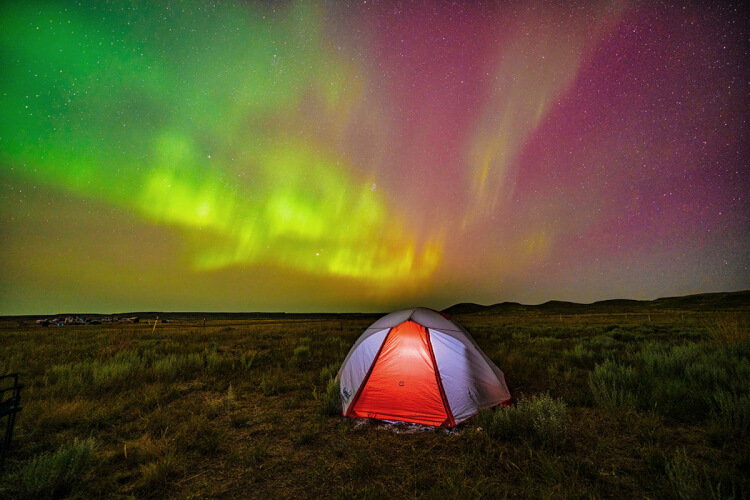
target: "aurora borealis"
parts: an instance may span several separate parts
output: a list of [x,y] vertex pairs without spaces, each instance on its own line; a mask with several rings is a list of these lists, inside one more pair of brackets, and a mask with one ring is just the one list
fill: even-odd
[[379,311],[417,305],[442,308],[457,302],[637,299],[750,288],[750,84],[747,13],[739,4],[639,2],[365,2],[7,2],[0,7],[2,117],[0,121],[0,314],[137,311]]

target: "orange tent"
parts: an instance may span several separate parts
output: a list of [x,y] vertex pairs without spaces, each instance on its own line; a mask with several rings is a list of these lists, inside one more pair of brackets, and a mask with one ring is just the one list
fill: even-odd
[[481,350],[465,329],[436,311],[423,308],[416,308],[392,313],[375,322],[359,338],[346,357],[338,373],[341,393],[343,414],[349,417],[401,421],[435,426],[452,427],[474,416],[480,408],[493,406],[509,401],[510,397],[503,373]]

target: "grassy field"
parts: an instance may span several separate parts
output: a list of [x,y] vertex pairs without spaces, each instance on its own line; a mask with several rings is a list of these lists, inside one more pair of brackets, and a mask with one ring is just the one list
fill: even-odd
[[0,321],[0,372],[22,371],[24,408],[17,421],[13,449],[0,476],[0,498],[253,497],[417,497],[432,498],[515,497],[740,498],[750,496],[750,317],[747,312],[656,311],[638,314],[584,313],[467,314],[454,316],[505,373],[517,407],[486,412],[454,430],[424,430],[342,418],[331,411],[332,376],[358,335],[376,318],[364,316],[221,319],[186,318],[155,326],[149,323],[54,327],[18,326],[18,321]]

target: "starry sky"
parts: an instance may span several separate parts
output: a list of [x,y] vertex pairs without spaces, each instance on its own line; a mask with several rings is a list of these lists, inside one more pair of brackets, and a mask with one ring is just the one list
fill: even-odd
[[368,0],[359,2],[35,2],[3,2],[0,8],[0,314],[150,311],[382,311],[419,305],[441,309],[458,302],[542,302],[553,299],[583,302],[614,298],[638,299],[750,288],[750,91],[748,11],[738,2],[405,2]]

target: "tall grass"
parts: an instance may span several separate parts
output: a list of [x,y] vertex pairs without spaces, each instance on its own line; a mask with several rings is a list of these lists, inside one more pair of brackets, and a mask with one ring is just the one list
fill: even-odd
[[724,314],[722,315],[716,315],[706,322],[706,329],[714,342],[724,345],[732,345],[742,343],[746,343],[750,341],[750,318],[748,315],[732,314]]
[[87,360],[75,363],[69,363],[54,365],[46,371],[47,381],[55,390],[70,394],[76,394],[84,391],[95,392],[127,383],[140,376],[147,367],[147,361],[138,353],[134,351],[121,351],[111,358],[106,360]]
[[689,456],[685,449],[679,449],[672,457],[666,460],[665,471],[676,497],[682,500],[701,500],[706,499],[721,500],[727,498],[737,498],[736,491],[732,483],[731,488],[727,487],[720,482],[713,481],[705,469],[700,469]]
[[750,394],[738,394],[723,390],[720,390],[713,394],[714,411],[713,416],[716,423],[721,427],[728,430],[732,433],[741,437],[750,435]]
[[624,361],[608,360],[596,366],[589,378],[589,386],[598,404],[604,407],[626,409],[652,409],[666,416],[685,421],[699,422],[711,416],[729,426],[741,435],[747,435],[750,419],[750,363],[746,346],[730,346],[690,343],[685,345],[673,346],[660,343],[650,343]]
[[88,470],[92,460],[95,441],[91,438],[80,441],[76,438],[71,444],[61,447],[57,452],[39,455],[25,465],[18,474],[19,484],[19,495],[24,498],[58,498],[70,494],[80,482]]
[[161,358],[154,360],[152,367],[154,373],[159,379],[166,380],[173,380],[181,376],[190,376],[203,369],[204,365],[204,359],[202,355],[197,353],[189,353],[185,354],[170,354]]
[[133,351],[120,351],[111,358],[104,360],[86,360],[74,363],[55,364],[46,370],[46,384],[54,391],[71,395],[83,393],[98,393],[99,391],[134,383],[138,381],[143,382],[155,377],[161,380],[169,381],[181,378],[192,377],[195,372],[205,369],[215,372],[231,371],[235,369],[249,369],[256,358],[258,351],[250,350],[241,355],[237,364],[237,358],[224,356],[217,351],[216,344],[199,352],[157,354],[154,350],[144,353]]
[[146,368],[146,360],[136,352],[132,351],[121,351],[112,358],[104,362],[93,363],[92,368],[92,377],[94,385],[100,387],[109,387],[136,375]]
[[216,372],[220,372],[231,366],[232,362],[230,359],[226,359],[219,351],[219,344],[216,342],[212,342],[210,346],[205,349],[203,353],[203,357],[205,361],[205,365],[207,369]]

